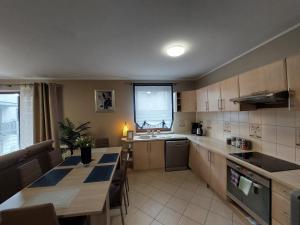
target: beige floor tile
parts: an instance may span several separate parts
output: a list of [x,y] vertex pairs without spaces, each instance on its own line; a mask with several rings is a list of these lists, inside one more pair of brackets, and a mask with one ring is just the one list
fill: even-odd
[[150,224],[153,225],[162,225],[162,224],[155,220]]
[[168,193],[172,195],[173,194],[177,191],[178,187],[179,186],[175,185],[169,183],[163,182],[163,186],[162,184],[160,191],[161,190]]
[[192,198],[194,193],[183,189],[181,188],[179,188],[174,194],[173,196],[175,197],[189,202]]
[[159,179],[157,177],[155,180],[154,178],[150,184],[151,185],[156,188],[159,189],[161,189],[164,183],[162,183],[164,182]]
[[198,194],[203,195],[209,197],[215,196],[214,195],[214,194],[212,190],[205,185],[206,186],[198,186],[198,187],[195,193]]
[[152,217],[155,218],[158,214],[163,208],[164,206],[160,203],[154,200],[150,199],[149,200],[145,202],[143,206],[140,208],[143,212]]
[[171,197],[171,195],[163,191],[159,190],[155,192],[152,195],[152,199],[153,199],[161,203],[162,204],[166,204],[167,202]]
[[114,216],[112,217],[111,218],[111,225],[122,225],[121,216]]
[[208,215],[205,225],[232,225],[232,220],[229,220],[224,217],[221,216],[214,213],[210,212]]
[[150,225],[152,223],[153,219],[153,218],[149,216],[142,212],[143,211],[138,210],[134,215],[127,220],[125,221],[126,225]]
[[236,225],[245,225],[245,224],[242,218],[241,218],[237,215],[234,213],[233,214],[233,224]]
[[188,204],[188,202],[184,200],[173,197],[167,202],[166,206],[172,209],[181,214],[184,212]]
[[134,205],[134,206],[138,208],[142,207],[143,204],[148,200],[149,200],[149,197],[146,196],[138,192],[136,192],[132,190],[132,191],[129,192],[129,197],[130,203]]
[[150,185],[147,185],[142,189],[138,191],[146,196],[151,197],[153,193],[159,190],[159,189],[156,188]]
[[176,225],[179,221],[181,217],[182,216],[178,213],[166,207],[159,213],[159,215],[155,219],[164,225]]
[[191,201],[191,203],[192,203],[201,207],[208,210],[211,208],[212,200],[213,198],[212,197],[208,197],[205,195],[197,193],[197,194],[194,195]]
[[202,208],[194,204],[189,204],[184,213],[185,216],[199,223],[204,224],[206,217],[208,213],[208,210]]
[[199,186],[198,182],[185,181],[181,186],[182,189],[189,191],[194,193],[197,189],[198,185]]
[[233,216],[233,213],[231,209],[221,200],[217,199],[213,199],[212,206],[211,205],[211,210],[212,212],[222,216],[226,218],[231,220]]
[[201,224],[194,221],[184,216],[182,216],[179,223],[177,224],[180,225],[201,225]]

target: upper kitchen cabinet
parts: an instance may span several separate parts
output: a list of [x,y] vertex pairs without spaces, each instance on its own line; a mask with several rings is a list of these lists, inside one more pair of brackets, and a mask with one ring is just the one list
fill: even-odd
[[205,87],[203,88],[201,88],[196,91],[196,98],[197,112],[208,112],[208,99],[207,88]]
[[285,60],[281,60],[270,64],[254,69],[239,75],[239,83],[240,95],[241,97],[251,95],[255,93],[262,92],[276,92],[280,91],[287,90],[287,81],[285,65]]
[[300,107],[300,55],[295,55],[297,56],[294,56],[287,58],[287,71],[288,83],[288,87],[295,92],[293,103],[295,107]]
[[220,83],[216,83],[207,87],[208,105],[208,111],[211,112],[221,111],[222,110],[221,103],[221,94]]
[[239,96],[239,85],[238,76],[236,76],[222,81],[221,83],[220,81],[221,97],[221,107],[222,111],[239,111],[240,109],[240,107],[238,103],[234,103],[229,99],[238,98]]
[[192,90],[194,91],[185,91],[181,92],[181,112],[196,112],[196,91]]

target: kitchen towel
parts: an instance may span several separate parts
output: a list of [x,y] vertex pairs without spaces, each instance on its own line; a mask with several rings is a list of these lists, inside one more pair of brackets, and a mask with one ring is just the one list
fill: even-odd
[[231,174],[231,182],[234,186],[238,187],[239,183],[240,176],[239,173],[232,169],[230,170]]
[[253,182],[245,177],[244,176],[240,176],[240,179],[238,188],[239,188],[247,197],[249,193],[252,186],[252,184]]

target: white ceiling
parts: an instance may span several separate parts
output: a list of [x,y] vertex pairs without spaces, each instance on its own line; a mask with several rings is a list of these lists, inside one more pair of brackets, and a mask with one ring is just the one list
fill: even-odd
[[[0,78],[16,78],[33,79],[37,78],[56,79],[122,79],[155,80],[188,79],[205,73],[282,32],[300,22],[300,0],[294,0],[149,0],[0,0]],[[177,58],[171,58],[162,53],[162,48],[175,41],[183,41],[189,46],[189,50],[184,56]]]

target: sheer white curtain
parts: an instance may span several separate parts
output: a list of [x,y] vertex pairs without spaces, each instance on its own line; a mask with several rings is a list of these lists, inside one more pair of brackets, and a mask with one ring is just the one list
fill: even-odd
[[20,88],[20,147],[23,148],[33,144],[33,137],[34,132],[33,119],[33,113],[34,115],[33,108],[33,85],[22,85]]
[[140,128],[145,122],[150,125],[147,127],[156,128],[163,128],[159,126],[164,120],[166,128],[171,128],[173,116],[172,103],[172,86],[135,86],[135,110],[136,122]]

